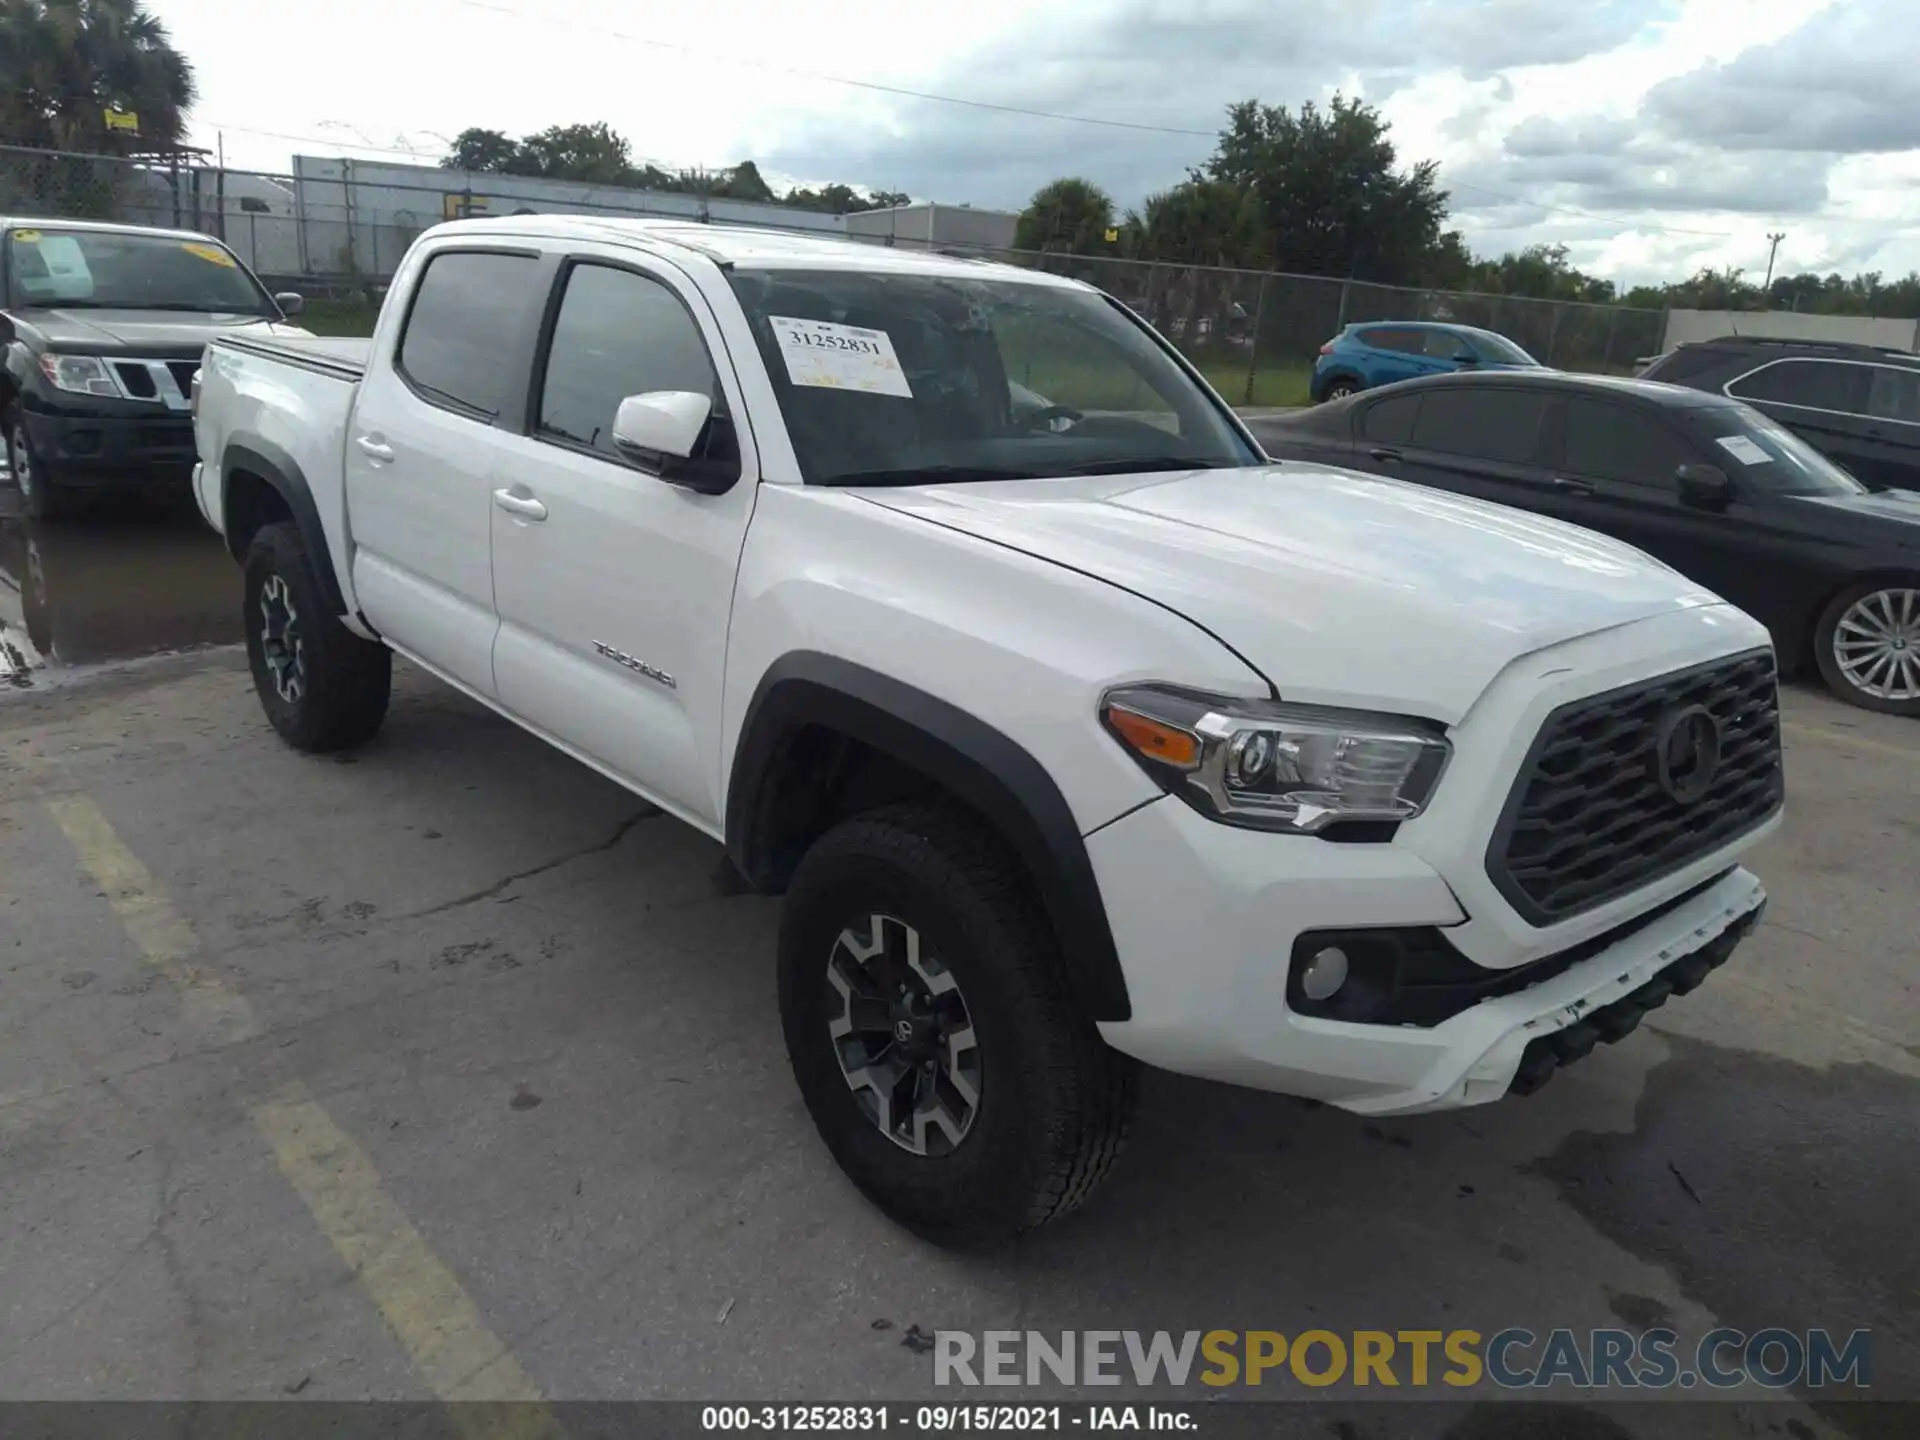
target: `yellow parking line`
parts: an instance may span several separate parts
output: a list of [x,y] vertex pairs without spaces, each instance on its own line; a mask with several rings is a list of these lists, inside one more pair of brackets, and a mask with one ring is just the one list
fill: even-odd
[[1920,748],[1909,748],[1802,722],[1782,721],[1782,728],[1787,734],[1838,746],[1843,746],[1892,756],[1920,764]]
[[[373,1164],[296,1079],[249,1109],[253,1124],[272,1149],[276,1162],[346,1266],[354,1273],[432,1391],[451,1405],[450,1416],[470,1440],[529,1440],[561,1434],[537,1387],[482,1319],[474,1303],[385,1189]],[[264,1030],[246,999],[196,960],[199,939],[142,863],[127,849],[97,806],[84,796],[49,797],[47,807],[142,953],[177,989],[189,1020],[217,1040],[230,1043],[259,1036]]]

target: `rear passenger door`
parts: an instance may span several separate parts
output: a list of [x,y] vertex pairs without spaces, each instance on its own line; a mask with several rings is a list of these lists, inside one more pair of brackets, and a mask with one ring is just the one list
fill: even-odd
[[1384,447],[1402,457],[1390,473],[1460,494],[1538,512],[1555,513],[1555,497],[1539,468],[1539,454],[1547,397],[1534,391],[1507,385],[1450,384],[1420,391],[1408,439],[1403,445]]
[[1383,325],[1361,328],[1357,338],[1368,348],[1366,382],[1369,387],[1384,385],[1429,372],[1424,360],[1424,337],[1420,330]]
[[354,402],[345,439],[344,475],[354,552],[352,567],[357,602],[378,631],[401,649],[482,695],[494,695],[492,652],[496,621],[491,554],[492,491],[503,426],[517,425],[524,405],[524,368],[540,306],[536,280],[542,262],[534,252],[452,245],[429,252],[411,289],[398,291],[406,310],[394,344],[380,338]]
[[1874,484],[1920,491],[1920,369],[1902,366],[1871,365],[1865,460],[1872,474],[1855,476]]

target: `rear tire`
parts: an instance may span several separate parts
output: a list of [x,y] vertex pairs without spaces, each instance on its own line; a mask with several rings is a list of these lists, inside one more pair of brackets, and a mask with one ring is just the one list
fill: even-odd
[[1838,698],[1863,709],[1895,715],[1920,716],[1920,576],[1867,582],[1850,587],[1836,596],[1823,611],[1815,628],[1814,657],[1823,679]]
[[[907,804],[876,810],[844,822],[812,846],[789,885],[779,941],[779,1002],[792,1070],[819,1133],[841,1168],[874,1204],[911,1231],[940,1244],[974,1244],[1009,1238],[1071,1212],[1095,1190],[1124,1146],[1135,1096],[1137,1064],[1107,1047],[1068,994],[1053,931],[1012,855],[977,821],[945,805]],[[915,1041],[898,1028],[903,1024],[926,1031]]]
[[243,625],[250,666],[261,701],[272,727],[294,748],[315,754],[356,747],[375,735],[383,720],[390,699],[391,655],[384,645],[366,640],[348,631],[326,604],[314,565],[297,527],[289,521],[263,526],[252,539],[245,560]]
[[1350,379],[1343,378],[1333,381],[1327,388],[1323,397],[1323,403],[1343,399],[1359,392],[1360,386]]

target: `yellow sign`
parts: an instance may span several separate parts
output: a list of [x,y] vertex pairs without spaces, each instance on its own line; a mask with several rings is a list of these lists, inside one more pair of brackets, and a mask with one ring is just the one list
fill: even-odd
[[1116,228],[1106,228],[1104,239],[1109,243],[1117,242],[1120,234]]
[[196,243],[186,243],[181,246],[188,253],[214,264],[227,268],[236,268],[236,263],[233,257],[224,250],[216,246]]
[[17,243],[28,244],[38,244],[41,239],[41,234],[36,230],[18,230],[13,233],[13,238]]
[[103,112],[106,126],[109,130],[124,131],[136,134],[140,131],[137,113],[108,109]]

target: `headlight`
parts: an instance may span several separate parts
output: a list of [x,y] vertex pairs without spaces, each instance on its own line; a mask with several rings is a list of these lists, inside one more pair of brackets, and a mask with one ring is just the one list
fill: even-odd
[[39,366],[47,381],[57,389],[69,392],[124,399],[124,392],[104,361],[98,357],[49,354],[39,356]]
[[1207,815],[1232,824],[1293,833],[1313,833],[1337,821],[1402,821],[1418,815],[1431,795],[1451,749],[1436,727],[1414,719],[1213,695],[1157,685],[1135,685],[1109,691],[1102,704],[1102,722],[1156,780]]

